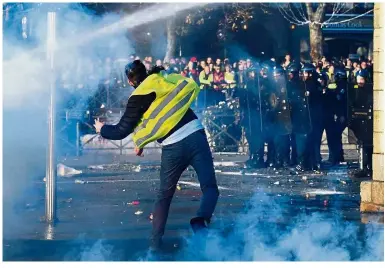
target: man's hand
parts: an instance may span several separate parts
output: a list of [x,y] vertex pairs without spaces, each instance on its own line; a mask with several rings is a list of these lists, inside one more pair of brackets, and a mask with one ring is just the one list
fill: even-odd
[[135,147],[135,152],[137,156],[143,157],[144,156],[143,153],[143,149],[142,149]]
[[96,120],[95,118],[95,122],[94,126],[96,131],[96,133],[100,133],[102,126],[103,128],[104,123],[100,122],[98,117]]

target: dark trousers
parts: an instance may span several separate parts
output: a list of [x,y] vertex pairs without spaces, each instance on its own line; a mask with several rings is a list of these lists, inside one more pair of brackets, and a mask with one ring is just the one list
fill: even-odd
[[344,122],[337,121],[335,124],[336,125],[335,132],[335,154],[336,154],[335,158],[336,161],[343,162],[344,160],[344,156],[342,140],[342,136],[343,132],[347,126],[346,118]]
[[305,165],[309,166],[308,159],[309,154],[309,150],[307,150],[308,144],[308,134],[295,134],[295,142],[296,148],[297,160],[298,164]]
[[153,224],[152,239],[159,239],[163,236],[171,202],[176,189],[177,184],[182,174],[189,165],[193,167],[197,174],[201,189],[203,194],[201,198],[200,206],[196,216],[205,218],[209,222],[215,209],[219,194],[215,174],[212,156],[204,130],[200,130],[191,134],[184,139],[174,144],[164,146],[162,149],[160,177],[160,187],[158,191],[153,214]]
[[242,124],[245,130],[245,133],[247,141],[249,145],[249,150],[250,158],[253,154],[254,155],[262,159],[263,161],[264,153],[264,139],[261,127],[260,112],[254,108],[255,109],[250,109],[250,114],[247,110],[245,113],[245,117],[242,121]]
[[276,163],[281,164],[285,163],[287,164],[289,163],[290,155],[290,135],[277,135],[274,137],[275,157]]

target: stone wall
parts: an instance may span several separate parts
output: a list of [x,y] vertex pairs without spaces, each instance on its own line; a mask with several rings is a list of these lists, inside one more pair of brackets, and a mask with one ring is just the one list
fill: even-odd
[[374,12],[374,32],[373,49],[374,71],[374,90],[373,94],[374,102],[374,109],[373,107],[374,119],[373,144],[374,144],[373,157],[373,181],[366,181],[361,183],[361,206],[360,208],[362,212],[384,212],[384,149],[385,145],[384,140],[384,116],[385,96],[384,92],[385,86],[385,4],[376,2]]

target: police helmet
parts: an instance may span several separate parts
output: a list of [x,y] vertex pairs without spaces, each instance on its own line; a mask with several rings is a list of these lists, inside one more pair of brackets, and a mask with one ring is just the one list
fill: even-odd
[[290,64],[287,68],[287,72],[290,73],[294,74],[298,74],[301,68],[298,64],[295,64],[294,63]]
[[337,69],[336,68],[334,72],[336,79],[347,79],[347,76],[346,71],[340,68]]
[[306,63],[306,65],[305,63],[301,70],[301,73],[304,73],[305,72],[313,74],[316,70],[316,69],[313,64]]
[[147,75],[147,71],[145,65],[139,60],[135,60],[135,61],[128,63],[125,67],[125,73],[131,85],[135,88],[136,88],[146,79]]

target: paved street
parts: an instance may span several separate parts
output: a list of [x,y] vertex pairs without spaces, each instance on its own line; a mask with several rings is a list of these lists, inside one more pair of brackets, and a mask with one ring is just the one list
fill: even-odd
[[199,205],[200,189],[195,173],[190,169],[183,174],[173,201],[166,230],[164,252],[156,254],[149,254],[147,241],[151,228],[150,216],[158,184],[159,156],[152,155],[138,158],[115,159],[88,157],[65,159],[62,163],[83,173],[68,178],[58,177],[58,222],[53,228],[43,222],[45,185],[42,179],[36,181],[28,199],[14,207],[13,216],[4,216],[4,260],[217,260],[383,260],[383,215],[364,215],[359,213],[359,180],[350,180],[347,175],[348,165],[342,165],[330,170],[325,174],[294,174],[288,170],[278,171],[265,169],[257,170],[243,170],[241,163],[247,157],[232,155],[215,155],[215,161],[217,178],[221,194],[210,229],[209,237],[205,239],[191,234],[189,223]]

